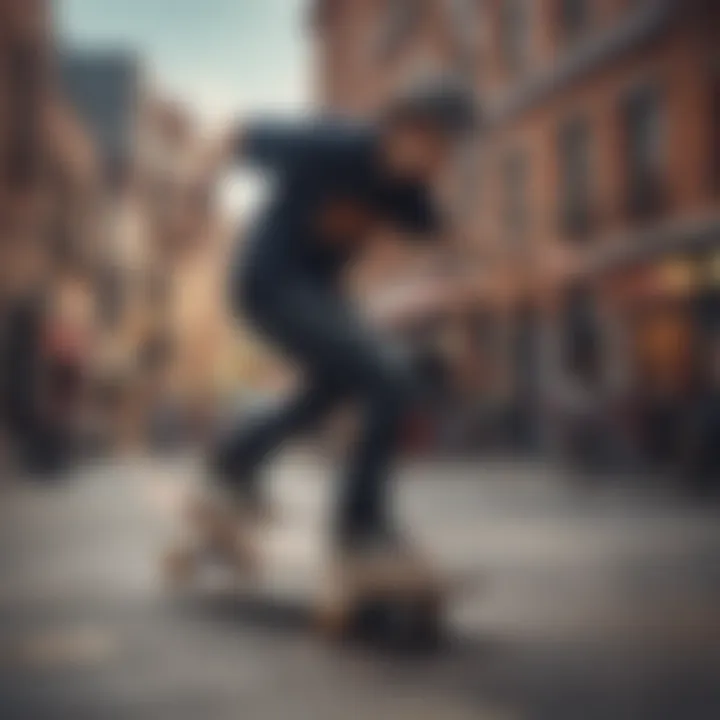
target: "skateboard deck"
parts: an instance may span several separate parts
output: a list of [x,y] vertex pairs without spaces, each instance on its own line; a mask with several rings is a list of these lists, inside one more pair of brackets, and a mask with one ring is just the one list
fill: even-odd
[[197,513],[185,512],[182,517],[180,537],[163,556],[163,572],[170,587],[176,592],[229,594],[254,618],[276,619],[312,629],[331,639],[368,641],[401,647],[436,648],[446,636],[446,616],[449,602],[477,584],[474,578],[458,574],[441,577],[416,563],[366,561],[350,567],[337,557],[326,533],[307,515],[290,514],[270,521],[250,521],[229,515],[209,528]]

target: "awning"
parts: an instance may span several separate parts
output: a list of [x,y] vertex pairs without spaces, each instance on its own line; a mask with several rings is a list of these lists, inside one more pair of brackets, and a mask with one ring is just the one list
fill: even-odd
[[595,249],[589,252],[582,264],[582,274],[587,275],[596,275],[623,269],[666,256],[676,254],[701,252],[716,248],[720,249],[720,215],[716,213],[698,218],[674,220],[667,223],[655,226],[644,231],[624,234],[612,239],[599,239]]

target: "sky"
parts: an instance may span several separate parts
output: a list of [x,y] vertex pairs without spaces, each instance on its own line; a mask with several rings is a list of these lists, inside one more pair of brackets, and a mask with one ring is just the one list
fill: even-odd
[[150,76],[162,88],[192,104],[202,117],[209,120],[224,119],[230,114],[251,109],[266,110],[303,108],[309,96],[307,26],[305,16],[307,0],[57,0],[60,37],[68,44],[86,47],[118,47],[136,50],[147,63]]
[[[310,91],[309,35],[305,16],[308,0],[57,0],[57,19],[61,41],[67,45],[88,48],[124,48],[138,53],[146,65],[149,79],[161,92],[188,103],[197,117],[213,127],[248,112],[281,111],[285,114],[299,112],[307,107]],[[223,201],[229,212],[238,215],[261,202],[268,188],[258,178],[236,173],[223,185]]]

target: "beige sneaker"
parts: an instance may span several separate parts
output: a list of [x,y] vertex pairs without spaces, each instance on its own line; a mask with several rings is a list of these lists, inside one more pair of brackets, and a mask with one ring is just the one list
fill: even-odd
[[258,519],[257,514],[252,508],[237,503],[234,498],[230,498],[213,488],[207,488],[189,500],[185,509],[185,518],[196,540],[198,552],[208,554],[240,570],[247,571],[254,568],[256,555],[254,539],[257,533]]

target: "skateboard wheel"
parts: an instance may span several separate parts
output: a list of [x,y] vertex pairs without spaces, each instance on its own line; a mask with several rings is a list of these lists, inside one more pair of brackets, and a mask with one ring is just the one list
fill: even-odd
[[443,612],[443,605],[438,597],[430,597],[422,600],[415,608],[415,614],[413,622],[412,635],[417,646],[428,649],[437,648],[441,643],[444,635]]
[[338,641],[354,641],[382,648],[416,651],[434,650],[440,645],[442,638],[442,604],[436,596],[385,595],[381,593],[364,596],[352,602],[323,606],[317,614],[318,629],[330,639]]
[[341,640],[345,634],[346,622],[346,618],[343,612],[337,609],[324,608],[316,614],[316,623],[317,627],[322,634],[327,637],[334,640]]
[[340,640],[345,636],[347,628],[349,616],[349,607],[346,598],[336,592],[323,598],[318,603],[315,614],[315,620],[318,630],[324,635],[333,640]]
[[196,576],[198,568],[198,559],[194,550],[190,548],[178,548],[168,552],[163,559],[162,564],[163,575],[167,582],[174,586],[181,586],[186,585],[192,582]]

